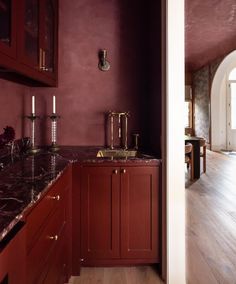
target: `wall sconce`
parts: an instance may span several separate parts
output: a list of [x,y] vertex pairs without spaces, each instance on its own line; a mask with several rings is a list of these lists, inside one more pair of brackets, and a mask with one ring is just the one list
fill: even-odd
[[104,50],[100,50],[99,53],[99,61],[98,68],[102,71],[108,71],[110,68],[110,64],[108,60],[107,62],[107,50],[103,49]]

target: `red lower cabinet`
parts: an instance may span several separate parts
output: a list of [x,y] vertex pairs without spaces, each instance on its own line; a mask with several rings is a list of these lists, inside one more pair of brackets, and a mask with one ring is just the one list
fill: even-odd
[[156,167],[141,167],[143,168],[136,167],[130,168],[126,167],[121,174],[121,254],[121,258],[128,259],[148,259],[148,263],[151,259],[155,262],[159,261],[159,245],[158,222],[159,218],[158,193],[158,172]]
[[[70,223],[71,218],[70,214],[71,210],[70,206],[71,192],[71,168],[69,168],[49,190],[47,194],[28,215],[26,218],[26,255],[26,266],[27,284],[41,284],[45,283],[52,284],[62,284],[67,282],[68,278],[71,274],[71,221]],[[36,222],[39,226],[34,226]]]
[[3,284],[24,284],[26,283],[25,278],[25,256],[26,258],[25,249],[25,229],[24,227],[19,230],[15,236],[12,236],[12,239],[8,241],[6,245],[4,245],[4,248],[0,247],[0,283]]
[[119,258],[120,252],[119,248],[120,220],[120,194],[118,168],[94,167],[85,167],[82,169],[81,182],[81,249],[82,259],[84,259],[85,263],[90,259],[110,259]]
[[116,167],[94,166],[86,166],[81,168],[81,257],[83,265],[101,265],[124,264],[147,263],[158,263],[160,254],[159,249],[159,196],[159,168],[155,166],[151,167],[141,166],[143,167]]

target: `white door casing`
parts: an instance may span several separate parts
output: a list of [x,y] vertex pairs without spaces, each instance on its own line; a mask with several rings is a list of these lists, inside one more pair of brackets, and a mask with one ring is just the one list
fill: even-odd
[[236,151],[236,80],[232,81],[233,80],[229,80],[227,86],[227,100],[226,117],[227,125],[226,123],[227,135],[227,150],[229,150]]

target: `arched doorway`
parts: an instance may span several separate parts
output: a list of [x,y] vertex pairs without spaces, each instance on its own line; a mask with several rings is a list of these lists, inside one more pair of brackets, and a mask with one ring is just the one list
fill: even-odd
[[236,67],[236,51],[232,51],[228,56],[226,56],[219,66],[216,72],[212,83],[211,94],[211,149],[215,151],[219,151],[223,149],[229,149],[229,138],[227,134],[228,129],[227,128],[227,123],[229,123],[227,115],[227,90],[229,75],[232,70]]

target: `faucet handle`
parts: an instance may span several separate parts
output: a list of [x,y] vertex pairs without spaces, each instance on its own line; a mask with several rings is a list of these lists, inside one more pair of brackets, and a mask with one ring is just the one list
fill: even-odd
[[133,140],[134,145],[134,149],[137,150],[138,150],[139,146],[139,139],[140,135],[138,133],[134,133],[132,134],[133,138],[134,142]]

